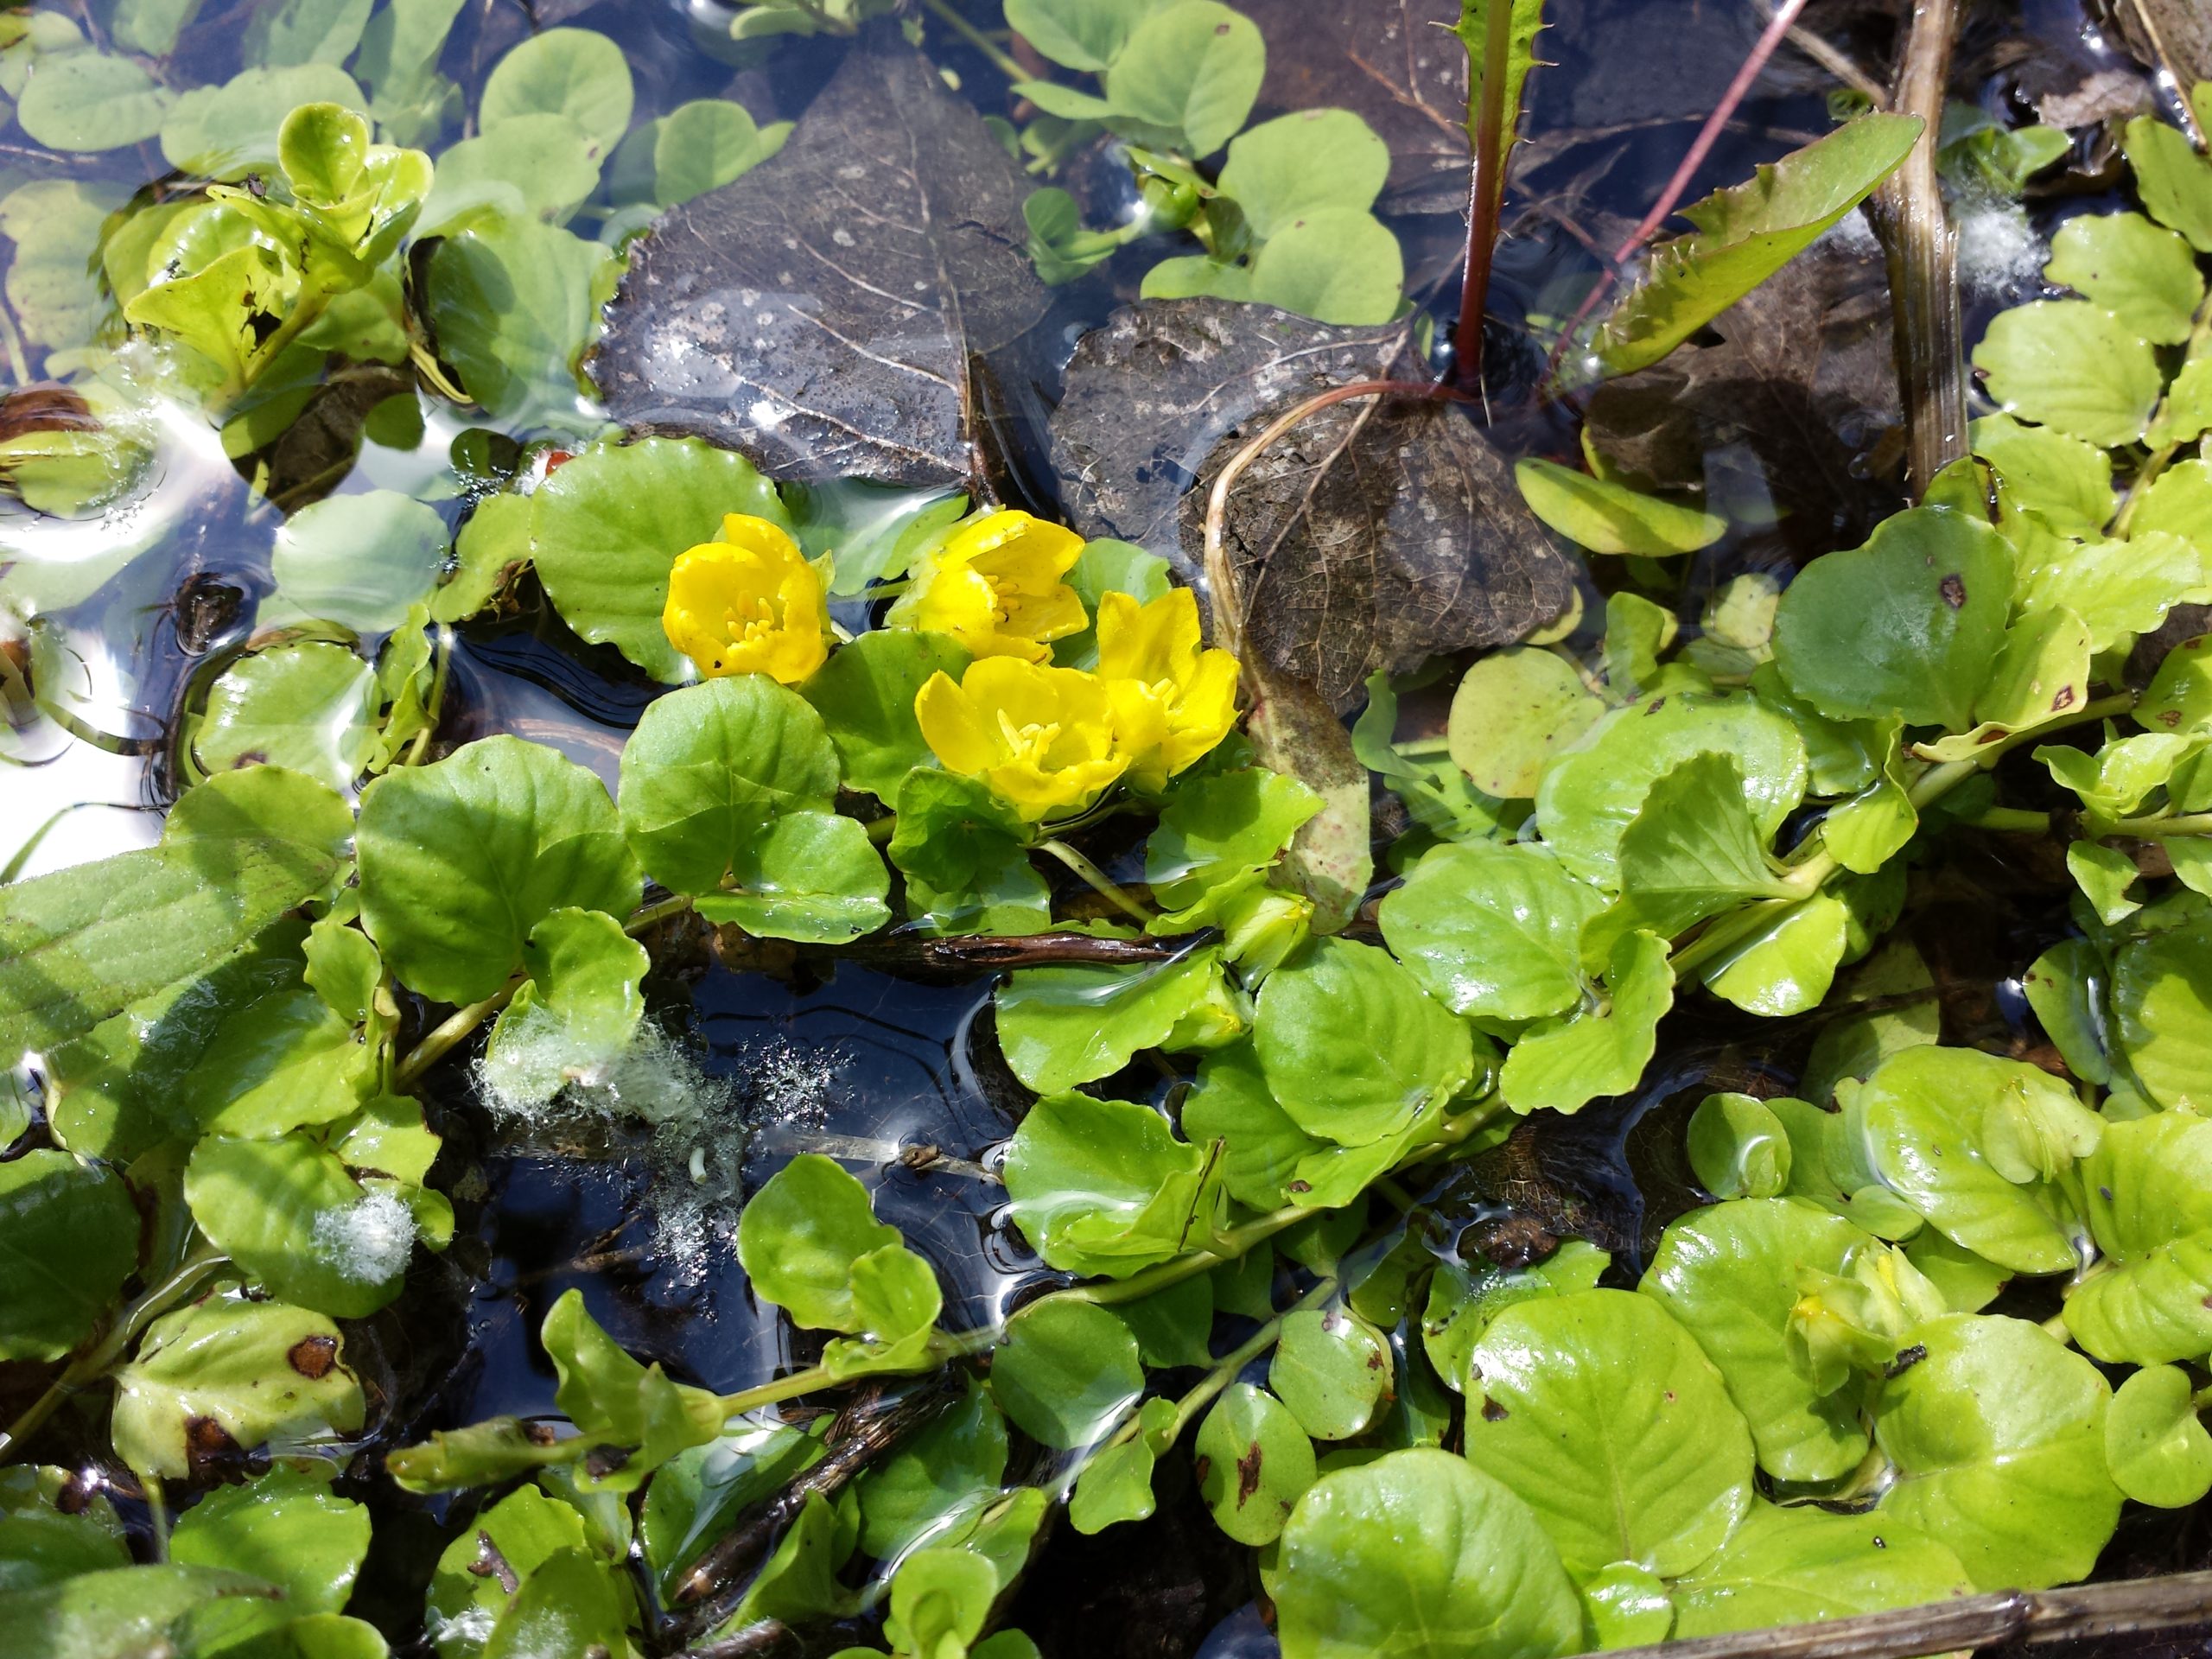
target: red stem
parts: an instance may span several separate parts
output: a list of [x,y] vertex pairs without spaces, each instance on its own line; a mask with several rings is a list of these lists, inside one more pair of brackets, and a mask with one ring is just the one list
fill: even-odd
[[1454,335],[1454,379],[1463,388],[1479,380],[1483,345],[1483,327],[1502,202],[1502,173],[1508,148],[1504,88],[1513,17],[1513,0],[1491,0],[1487,15],[1481,92],[1474,135],[1475,161],[1471,190],[1461,303]]
[[1604,270],[1556,341],[1548,367],[1548,377],[1555,375],[1559,360],[1585,321],[1610,290],[1622,266],[1643,247],[1674,211],[1721,132],[1807,3],[1807,0],[1781,0],[1767,26],[1707,118],[1655,206],[1613,252],[1611,268]]

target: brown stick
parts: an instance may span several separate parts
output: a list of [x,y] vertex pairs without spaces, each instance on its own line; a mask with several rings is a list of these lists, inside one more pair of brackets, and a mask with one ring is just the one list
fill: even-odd
[[1876,192],[1877,217],[1885,247],[1892,303],[1894,353],[1908,435],[1908,478],[1912,494],[1919,498],[1942,468],[1967,454],[1966,367],[1956,264],[1956,238],[1946,213],[1934,162],[1958,13],[1956,0],[1914,0],[1908,36],[1897,75],[1893,109],[1923,118],[1924,130],[1904,162]]
[[2202,1572],[2040,1592],[2005,1592],[1804,1625],[1751,1631],[1617,1650],[1611,1659],[1901,1659],[1974,1649],[2018,1637],[2031,1644],[2212,1624],[2212,1573]]
[[1141,966],[1175,959],[1218,936],[1214,929],[1196,933],[1154,938],[1114,938],[1059,931],[1021,937],[965,936],[943,938],[888,938],[861,941],[828,951],[841,959],[871,967],[906,967],[926,971],[976,974],[1045,965]]

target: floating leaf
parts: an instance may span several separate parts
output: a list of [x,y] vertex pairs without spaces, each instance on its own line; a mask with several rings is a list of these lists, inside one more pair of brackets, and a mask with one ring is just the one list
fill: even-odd
[[1484,658],[1470,667],[1453,698],[1447,732],[1451,757],[1484,793],[1503,799],[1528,799],[1535,797],[1546,765],[1554,756],[1573,745],[1605,712],[1605,702],[1587,687],[1573,664],[1551,651],[1532,647],[1512,647]]
[[1838,1479],[1857,1466],[1866,1452],[1867,1439],[1853,1395],[1818,1387],[1793,1353],[1788,1332],[1808,1271],[1843,1276],[1859,1254],[1875,1247],[1869,1236],[1848,1222],[1799,1200],[1760,1198],[1699,1209],[1669,1224],[1640,1287],[1665,1305],[1719,1370],[1735,1403],[1750,1425],[1761,1466],[1779,1481],[1815,1482]]
[[[933,1274],[904,1245],[897,1228],[875,1221],[868,1190],[827,1157],[808,1153],[792,1160],[756,1193],[740,1217],[738,1253],[758,1295],[785,1308],[799,1325],[868,1336],[880,1342],[897,1343],[932,1325],[939,1302]],[[905,1257],[920,1264],[926,1287],[917,1306],[902,1295],[886,1297],[892,1257]]]
[[1861,117],[1777,162],[1758,167],[1752,181],[1722,190],[1681,211],[1698,230],[1654,248],[1648,276],[1617,305],[1598,336],[1595,352],[1607,372],[1618,375],[1656,363],[1698,329],[1750,292],[1861,202],[1904,161],[1923,130],[1918,117],[1876,112]]
[[209,690],[206,717],[194,741],[201,764],[213,772],[260,762],[284,766],[336,788],[349,785],[365,766],[373,741],[370,724],[375,712],[373,670],[351,651],[332,643],[308,641],[247,656],[226,671]]
[[289,66],[316,62],[337,65],[351,55],[359,43],[371,10],[371,0],[276,0],[276,3],[256,9],[245,29],[244,49],[248,62],[258,66]]
[[2172,1364],[2147,1367],[2126,1377],[2114,1394],[2104,1424],[2104,1451],[2113,1481],[2127,1497],[2158,1508],[2182,1509],[2191,1506],[2212,1491],[2212,1440],[2197,1415],[2193,1385],[2187,1373]]
[[2111,999],[2119,1046],[2136,1079],[2159,1105],[2196,1109],[2208,1103],[2208,1090],[2212,1084],[2212,930],[2201,924],[2159,933],[2126,945],[2115,957]]
[[2012,499],[2021,506],[2041,515],[2062,533],[2094,535],[2111,519],[2119,505],[2113,488],[2111,457],[2101,448],[2046,427],[2024,425],[2000,413],[1974,421],[1970,430],[1974,453],[1993,462]]
[[534,926],[522,951],[521,966],[528,979],[499,1015],[482,1060],[486,1088],[508,1107],[550,1101],[570,1079],[593,1077],[626,1050],[644,1010],[639,989],[651,961],[645,949],[624,933],[622,924],[607,912],[566,907],[553,910]]
[[1938,1538],[1875,1514],[1840,1514],[1813,1507],[1781,1507],[1758,1501],[1720,1552],[1698,1571],[1675,1584],[1675,1638],[1685,1639],[1939,1604],[1972,1588],[1959,1559]]
[[134,144],[153,137],[161,128],[173,97],[136,60],[85,49],[50,57],[37,65],[16,105],[16,117],[23,131],[38,143],[59,150],[105,150]]
[[582,450],[550,474],[532,498],[532,554],[537,569],[562,617],[589,642],[613,644],[627,658],[664,683],[692,678],[696,671],[667,639],[662,620],[672,563],[689,547],[719,538],[725,514],[737,512],[766,518],[782,528],[788,523],[774,489],[743,456],[696,442],[648,438],[627,444],[596,443]]
[[1224,1533],[1235,1541],[1262,1547],[1277,1539],[1300,1497],[1314,1483],[1316,1470],[1313,1446],[1294,1415],[1274,1396],[1249,1382],[1233,1382],[1199,1423],[1192,1451],[1198,1462],[1200,1494]]
[[2100,1271],[2075,1287],[2063,1309],[2067,1329],[2084,1351],[2102,1361],[2144,1365],[2202,1358],[2212,1345],[2212,1124],[2187,1113],[2173,1111],[2107,1125],[2096,1148],[2082,1163],[2082,1181],[2089,1229],[2105,1258]]
[[1146,1266],[1205,1245],[1217,1224],[1210,1157],[1203,1147],[1177,1140],[1163,1118],[1147,1106],[1071,1094],[1045,1096],[1030,1109],[1007,1147],[1004,1173],[1014,1221],[1050,1265],[1080,1274],[1123,1278]]
[[0,1359],[54,1360],[66,1356],[112,1306],[124,1280],[137,1265],[139,1223],[129,1191],[118,1175],[58,1150],[34,1149],[0,1165],[0,1259],[4,1259],[10,1289],[0,1317]]
[[160,124],[162,153],[172,167],[218,177],[238,177],[254,168],[270,168],[277,162],[280,130],[291,111],[307,103],[328,102],[360,112],[368,107],[356,82],[333,63],[302,63],[282,67],[249,67],[219,86],[196,86],[180,96]]
[[1975,367],[1986,377],[1990,395],[2005,411],[2051,427],[2063,434],[2107,448],[2141,439],[2158,400],[2163,382],[2151,344],[2103,308],[2083,301],[2040,301],[1999,313],[1972,355]]
[[1381,949],[1343,940],[1320,939],[1268,977],[1258,999],[1254,1037],[1268,1088],[1294,1122],[1309,1135],[1349,1146],[1363,1146],[1397,1134],[1423,1112],[1452,1098],[1472,1079],[1473,1055],[1468,1028],[1421,989],[1419,982]]
[[281,1298],[340,1318],[365,1318],[397,1296],[416,1238],[416,1225],[406,1204],[389,1192],[364,1191],[337,1157],[296,1135],[257,1141],[213,1135],[199,1143],[185,1176],[185,1195],[196,1223],[223,1251]]
[[599,296],[595,291],[607,251],[557,227],[526,219],[495,218],[472,223],[440,240],[429,261],[425,295],[440,353],[458,372],[462,387],[491,416],[511,426],[590,427],[581,406],[580,361],[597,327]]
[[1634,1090],[1655,1052],[1657,1023],[1672,1005],[1674,980],[1665,942],[1651,933],[1639,931],[1627,933],[1614,945],[1604,976],[1605,995],[1595,1005],[1566,1016],[1540,1021],[1514,1044],[1499,1074],[1499,1088],[1509,1106],[1523,1114],[1541,1109],[1573,1112],[1593,1099]]
[[2130,120],[2125,129],[2124,149],[2141,198],[2155,219],[2183,235],[2199,252],[2212,252],[2212,169],[2180,130],[2151,115],[2139,115]]
[[150,1325],[134,1359],[117,1370],[112,1435],[118,1452],[140,1474],[176,1479],[195,1473],[196,1460],[223,1440],[209,1434],[209,1427],[248,1451],[266,1442],[293,1449],[321,1437],[359,1430],[365,1409],[360,1384],[343,1362],[343,1342],[335,1324],[319,1314],[283,1304],[219,1294],[162,1317]]
[[1137,1052],[1166,1043],[1179,1023],[1213,992],[1223,974],[1218,947],[1206,947],[1137,970],[1121,967],[1055,967],[1018,970],[996,994],[998,1034],[1008,1065],[1026,1085],[1041,1093],[1058,1093],[1118,1071]]
[[934,1532],[940,1522],[977,1509],[999,1495],[1008,1455],[1005,1419],[989,1395],[971,1382],[960,1402],[887,1458],[863,1471],[857,1481],[861,1519],[861,1546],[880,1560],[894,1560],[918,1540]]
[[1325,1440],[1347,1440],[1365,1431],[1392,1376],[1388,1342],[1371,1326],[1346,1307],[1300,1309],[1285,1316],[1268,1375],[1268,1385],[1308,1435]]
[[1516,1659],[1525,1654],[1567,1652],[1582,1646],[1581,1611],[1570,1581],[1524,1503],[1509,1488],[1465,1460],[1432,1448],[1398,1451],[1325,1477],[1306,1493],[1284,1529],[1275,1592],[1284,1659],[1354,1659],[1384,1652],[1414,1659]]
[[582,1518],[571,1507],[526,1484],[478,1512],[470,1529],[456,1535],[438,1558],[427,1597],[426,1623],[441,1654],[450,1659],[472,1659],[508,1606],[512,1592],[502,1584],[496,1570],[486,1570],[494,1550],[516,1580],[531,1579],[546,1561],[563,1550],[582,1551],[588,1547]]
[[1688,1149],[1693,1169],[1706,1190],[1719,1198],[1777,1197],[1788,1187],[1791,1154],[1789,1139],[1781,1122],[1763,1101],[1740,1092],[1707,1094],[1694,1112],[1688,1129]]
[[1090,1446],[1104,1435],[1143,1392],[1144,1380],[1135,1338],[1106,1308],[1066,1299],[1046,1299],[1025,1308],[1007,1322],[1004,1340],[994,1352],[991,1376],[994,1395],[1009,1419],[1045,1445],[1069,1450]]
[[2196,308],[2203,297],[2205,284],[2188,243],[2135,213],[2085,214],[2068,220],[2053,237],[2051,257],[2044,267],[2045,280],[2069,287],[2111,312],[2123,327],[2155,344],[2180,344],[2189,338]]
[[363,924],[401,980],[424,995],[461,1004],[493,995],[519,966],[531,930],[556,909],[571,906],[625,915],[638,903],[642,883],[605,787],[594,776],[550,747],[502,735],[478,741],[432,765],[392,771],[364,791],[359,838]]
[[1874,1419],[1878,1444],[1897,1465],[1897,1478],[1878,1510],[1943,1541],[1958,1556],[1976,1589],[2039,1588],[2085,1577],[2115,1526],[2121,1497],[2104,1467],[2103,1430],[2110,1389],[2094,1367],[2030,1322],[1994,1317],[1954,1315],[1922,1325],[1913,1335],[1923,1355],[1887,1382]]
[[334,1495],[325,1481],[280,1467],[245,1485],[218,1489],[181,1516],[168,1540],[170,1560],[250,1574],[283,1586],[289,1605],[306,1613],[336,1613],[345,1605],[370,1544],[371,1521],[364,1504]]
[[1384,896],[1379,920],[1389,947],[1430,993],[1460,1014],[1510,1021],[1559,1014],[1578,1004],[1584,990],[1579,943],[1585,925],[1604,906],[1601,893],[1568,875],[1539,847],[1478,842],[1433,849],[1416,863],[1402,886]]
[[1535,1512],[1570,1570],[1587,1573],[1616,1561],[1631,1562],[1662,1577],[1678,1577],[1698,1567],[1715,1553],[1751,1503],[1752,1441],[1719,1375],[1689,1335],[1651,1298],[1620,1291],[1593,1290],[1511,1307],[1493,1323],[1472,1351],[1466,1431],[1468,1461],[1503,1482]]
[[630,70],[621,48],[606,35],[587,30],[556,27],[529,36],[500,60],[484,83],[478,111],[479,124],[487,132],[518,117],[547,112],[567,117],[605,152],[612,149],[629,126],[634,96]]
[[1524,500],[1543,522],[1581,547],[1599,553],[1659,556],[1692,551],[1711,544],[1726,532],[1726,522],[1717,516],[1641,493],[1618,482],[1592,476],[1535,457],[1516,462],[1515,475]]

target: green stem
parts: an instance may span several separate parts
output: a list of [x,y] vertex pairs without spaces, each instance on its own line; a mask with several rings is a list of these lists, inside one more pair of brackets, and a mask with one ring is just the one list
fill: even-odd
[[1440,734],[1430,738],[1417,739],[1392,745],[1395,752],[1402,757],[1412,759],[1427,759],[1446,755],[1449,752],[1448,736]]
[[878,846],[887,845],[896,833],[898,819],[895,812],[868,823],[865,827],[870,842]]
[[1051,855],[1086,883],[1142,925],[1155,919],[1155,913],[1139,903],[1076,849],[1057,838],[1048,838],[1037,843],[1036,849]]
[[405,1092],[434,1065],[471,1033],[485,1019],[504,1008],[528,978],[518,975],[492,996],[459,1009],[425,1036],[398,1065],[395,1074],[395,1084],[399,1092]]
[[1220,1235],[1208,1249],[1147,1268],[1125,1280],[1080,1284],[1053,1294],[1059,1296],[1109,1306],[1138,1300],[1241,1258],[1256,1245],[1323,1211],[1294,1205],[1283,1208]]
[[425,725],[413,740],[404,763],[410,766],[420,765],[438,726],[448,678],[454,635],[452,626],[441,624],[438,628],[432,684],[424,706]]
[[944,0],[925,0],[926,7],[964,41],[980,53],[1012,81],[1021,82],[1033,79],[1029,72],[988,36],[973,26]]
[[146,1290],[118,1317],[104,1338],[66,1368],[43,1394],[0,1435],[0,1465],[10,1460],[67,1397],[104,1377],[149,1323],[197,1292],[207,1279],[225,1264],[226,1257],[210,1249],[192,1254],[162,1282]]
[[2048,834],[2051,826],[2051,815],[2048,812],[2018,809],[1992,808],[1967,821],[1971,827],[1992,831]]
[[2120,819],[2114,823],[2107,833],[2142,839],[2175,838],[2212,833],[2212,812]]
[[13,381],[19,386],[29,385],[31,378],[22,341],[11,311],[3,301],[0,301],[0,343],[3,343]]
[[632,937],[641,934],[662,921],[692,909],[693,900],[690,895],[677,894],[638,909],[623,925],[625,932]]

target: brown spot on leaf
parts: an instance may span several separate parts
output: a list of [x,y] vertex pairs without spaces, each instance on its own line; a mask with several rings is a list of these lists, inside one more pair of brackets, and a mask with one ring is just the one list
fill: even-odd
[[2061,686],[2052,700],[2050,707],[2054,712],[2063,710],[2072,706],[2075,700],[2076,695],[2075,688],[2070,685]]
[[300,1375],[312,1381],[319,1381],[327,1376],[336,1364],[339,1341],[333,1336],[318,1334],[303,1338],[288,1350],[287,1359],[291,1368]]
[[194,1478],[202,1478],[215,1472],[219,1465],[238,1457],[242,1450],[226,1428],[213,1416],[200,1415],[188,1418],[185,1425],[185,1449],[188,1469]]
[[1901,1350],[1886,1368],[1884,1374],[1885,1377],[1895,1378],[1927,1357],[1928,1350],[1924,1344],[1916,1344]]
[[2160,710],[2157,717],[2161,723],[2171,728],[2177,727],[2182,718],[2181,711],[2177,709]]
[[554,1445],[557,1438],[556,1433],[550,1424],[537,1420],[523,1423],[521,1429],[523,1436],[531,1445],[543,1447]]
[[595,1478],[603,1478],[622,1469],[630,1460],[637,1448],[604,1444],[594,1446],[583,1458],[584,1468]]
[[1481,1414],[1485,1421],[1495,1422],[1504,1421],[1510,1414],[1508,1409],[1485,1394],[1481,1408]]
[[1966,601],[1966,591],[1962,578],[1957,572],[1945,575],[1939,584],[1939,592],[1947,604],[1955,610],[1961,608]]
[[1263,1454],[1262,1447],[1255,1441],[1245,1453],[1237,1459],[1238,1487],[1237,1501],[1240,1507],[1249,1502],[1258,1490],[1262,1476]]

